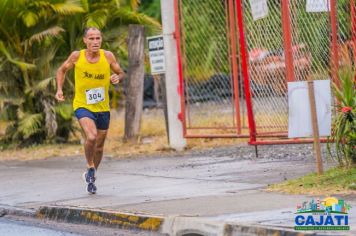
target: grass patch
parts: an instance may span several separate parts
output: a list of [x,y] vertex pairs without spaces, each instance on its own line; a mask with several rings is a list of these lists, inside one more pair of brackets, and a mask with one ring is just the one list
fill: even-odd
[[356,194],[356,168],[346,169],[338,167],[330,169],[320,176],[315,173],[307,175],[303,177],[297,179],[291,180],[278,184],[271,185],[268,189],[270,191],[277,191],[292,194],[306,194],[321,195],[344,194]]

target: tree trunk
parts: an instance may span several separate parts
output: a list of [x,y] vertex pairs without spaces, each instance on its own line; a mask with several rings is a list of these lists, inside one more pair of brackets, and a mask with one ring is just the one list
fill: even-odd
[[144,73],[144,27],[139,25],[129,25],[128,52],[128,58],[129,62],[128,73],[128,78],[126,90],[126,98],[125,121],[125,128],[124,141],[139,142],[140,129],[142,113],[143,103],[143,95]]

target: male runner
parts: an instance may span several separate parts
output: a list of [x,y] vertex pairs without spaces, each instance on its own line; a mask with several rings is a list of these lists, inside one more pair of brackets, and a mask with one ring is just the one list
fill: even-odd
[[[109,126],[110,117],[109,96],[109,87],[110,83],[115,84],[119,83],[124,78],[125,74],[121,68],[112,52],[101,49],[102,37],[100,30],[93,27],[85,29],[83,40],[87,49],[72,52],[66,61],[58,69],[56,75],[57,86],[56,99],[62,103],[65,99],[62,90],[66,72],[74,67],[75,71],[75,95],[73,103],[73,107],[76,116],[85,134],[85,140],[84,147],[87,164],[87,170],[83,175],[87,185],[86,189],[88,193],[95,194],[97,190],[95,183],[95,173],[98,168],[103,156],[103,148]],[[112,70],[114,75],[110,75]]]

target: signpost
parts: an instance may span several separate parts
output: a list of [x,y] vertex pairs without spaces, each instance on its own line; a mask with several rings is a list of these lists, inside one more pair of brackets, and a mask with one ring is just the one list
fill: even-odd
[[330,10],[329,5],[329,1],[327,0],[307,0],[306,5],[306,12],[329,12]]
[[268,9],[267,0],[250,0],[250,4],[253,18],[254,21],[264,18],[268,16]]
[[147,39],[148,43],[149,55],[150,60],[151,72],[152,75],[161,74],[165,73],[165,65],[164,44],[163,37],[164,36],[160,35],[158,36],[148,37]]
[[[308,88],[308,82],[304,81],[299,81],[295,82],[288,82],[288,105],[289,109],[288,136],[289,138],[312,137],[313,133],[312,122],[310,118],[312,109],[310,105],[309,99]],[[323,137],[330,136],[331,134],[331,124],[332,110],[331,101],[332,103],[331,94],[331,89],[330,80],[316,80],[313,81],[315,92],[315,98],[319,131],[319,135]]]
[[323,171],[320,143],[320,136],[330,136],[331,132],[331,97],[330,80],[316,80],[314,81],[309,78],[307,82],[303,81],[295,82],[289,82],[288,85],[289,120],[288,134],[288,138],[307,137],[313,136],[314,140],[314,152],[317,168],[317,173],[322,175]]

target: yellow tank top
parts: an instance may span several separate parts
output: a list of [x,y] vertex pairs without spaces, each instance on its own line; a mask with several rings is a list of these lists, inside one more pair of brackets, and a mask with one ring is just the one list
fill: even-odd
[[75,64],[75,95],[73,103],[73,109],[75,110],[79,108],[85,108],[93,112],[101,112],[110,111],[109,102],[110,71],[110,66],[104,54],[104,50],[100,50],[100,58],[98,62],[94,63],[89,63],[85,56],[85,50],[81,50],[78,60]]

